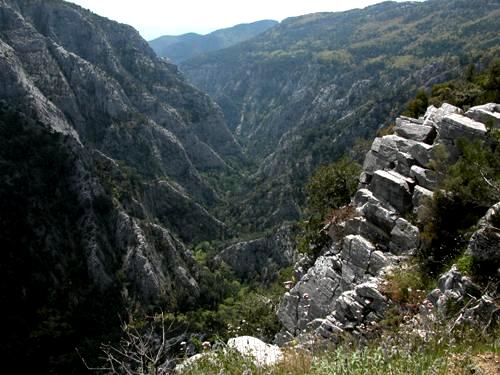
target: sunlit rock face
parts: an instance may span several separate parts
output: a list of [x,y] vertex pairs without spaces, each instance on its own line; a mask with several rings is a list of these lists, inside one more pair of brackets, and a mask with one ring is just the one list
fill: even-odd
[[[417,250],[420,244],[419,229],[404,217],[413,213],[417,222],[425,217],[424,204],[432,198],[436,183],[436,173],[427,164],[433,157],[434,147],[443,144],[452,160],[459,152],[455,141],[464,137],[483,138],[486,132],[485,124],[472,119],[494,119],[499,113],[495,104],[471,108],[465,115],[460,109],[444,103],[440,108],[430,107],[421,119],[403,117],[396,120],[396,135],[390,135],[375,139],[366,157],[360,187],[351,203],[356,207],[357,215],[343,224],[345,237],[330,248],[308,271],[284,297],[277,314],[285,330],[277,335],[277,343],[284,343],[292,337],[309,332],[325,338],[329,338],[381,319],[388,305],[386,298],[379,292],[385,273],[403,261]],[[468,252],[479,261],[498,263],[498,229],[492,223],[498,215],[498,205],[494,205],[479,223],[479,228],[471,238]],[[396,155],[406,153],[418,144],[416,135],[427,142],[419,151],[420,157],[399,159]]]

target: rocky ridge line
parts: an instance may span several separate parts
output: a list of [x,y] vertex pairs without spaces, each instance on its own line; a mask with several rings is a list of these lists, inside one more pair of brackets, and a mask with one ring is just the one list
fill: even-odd
[[284,297],[278,312],[278,317],[284,328],[276,337],[276,343],[283,344],[303,333],[312,333],[323,338],[332,338],[345,331],[355,332],[358,327],[381,319],[388,306],[387,298],[381,293],[380,288],[384,275],[392,268],[406,260],[419,246],[419,228],[407,220],[408,215],[415,214],[417,222],[424,219],[424,202],[432,198],[437,182],[437,173],[431,169],[429,163],[444,146],[451,163],[459,157],[457,142],[460,138],[483,139],[487,132],[486,123],[498,128],[500,124],[500,105],[494,104],[474,107],[465,113],[460,109],[445,103],[440,108],[430,106],[425,115],[418,119],[399,117],[396,121],[395,134],[375,139],[365,159],[359,188],[352,202],[356,209],[356,216],[340,224],[344,235],[340,238],[331,231],[334,243],[326,253],[318,258],[310,269]]

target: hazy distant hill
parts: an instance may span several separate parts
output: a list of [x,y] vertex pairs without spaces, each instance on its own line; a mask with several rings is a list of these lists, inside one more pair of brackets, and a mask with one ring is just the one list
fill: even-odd
[[206,35],[202,35],[194,33],[189,33],[177,36],[162,36],[149,42],[154,51],[161,57],[168,57],[176,64],[204,53],[223,49],[252,38],[278,24],[278,22],[273,20],[263,20],[252,23],[246,24],[241,24],[228,28],[218,30]]

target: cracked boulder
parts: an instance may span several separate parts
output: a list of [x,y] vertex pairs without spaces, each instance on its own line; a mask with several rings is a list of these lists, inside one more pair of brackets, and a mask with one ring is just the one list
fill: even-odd
[[315,263],[302,278],[284,297],[279,307],[277,315],[286,330],[294,334],[299,330],[304,329],[309,322],[317,318],[325,317],[334,307],[335,303],[335,298],[341,293],[340,286],[342,276],[340,273],[341,265],[337,256],[333,255],[329,256],[322,256],[317,259]]
[[436,136],[436,131],[434,127],[426,125],[412,121],[412,119],[400,117],[396,121],[395,134],[403,138],[420,142],[423,142],[428,144],[432,144]]
[[395,254],[399,255],[405,253],[407,254],[417,250],[420,244],[419,229],[413,225],[403,218],[399,218],[396,222],[396,224],[391,232],[391,241],[389,246],[391,251]]
[[479,221],[479,228],[472,236],[469,242],[467,252],[473,257],[475,261],[481,264],[500,266],[500,202],[489,209],[485,216]]
[[390,172],[378,170],[374,173],[370,188],[373,193],[376,197],[385,201],[395,208],[400,213],[405,213],[411,208],[412,200],[412,189],[407,178],[395,172]]
[[483,138],[485,135],[487,130],[485,125],[462,115],[456,114],[452,114],[444,117],[438,125],[438,131],[440,138],[451,140],[456,140],[462,138],[470,139]]
[[417,182],[417,184],[423,187],[428,190],[435,190],[437,187],[437,176],[436,172],[428,169],[422,168],[414,164],[411,169],[411,175]]
[[490,125],[497,129],[500,128],[500,105],[493,103],[489,103],[487,104],[470,108],[465,114],[465,116],[474,120],[475,121]]

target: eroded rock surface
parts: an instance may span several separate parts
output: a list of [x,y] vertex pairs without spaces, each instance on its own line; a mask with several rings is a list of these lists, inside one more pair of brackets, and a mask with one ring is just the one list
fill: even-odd
[[[471,109],[468,113],[471,118],[464,116],[462,110],[444,103],[440,108],[430,107],[424,117],[417,120],[404,117],[396,121],[396,135],[390,135],[375,139],[366,157],[359,188],[352,202],[356,209],[357,215],[343,223],[345,237],[333,245],[309,270],[285,296],[278,312],[278,317],[286,330],[277,335],[277,342],[282,344],[294,336],[311,333],[324,338],[334,338],[342,332],[356,330],[359,326],[381,319],[388,305],[379,287],[384,275],[415,251],[420,245],[419,228],[407,219],[410,213],[416,214],[416,221],[425,221],[426,205],[431,199],[437,186],[438,174],[427,165],[435,157],[433,149],[438,145],[444,145],[451,161],[458,156],[456,142],[459,138],[482,137],[487,133],[485,125],[475,120],[494,119],[498,114],[498,106],[494,105]],[[496,204],[480,223],[480,228],[471,239],[469,251],[477,257],[498,262],[498,229],[491,225],[499,209]],[[439,288],[428,297],[436,303],[451,296],[461,299],[465,294],[477,292],[470,280],[459,275],[455,268],[440,279]]]

